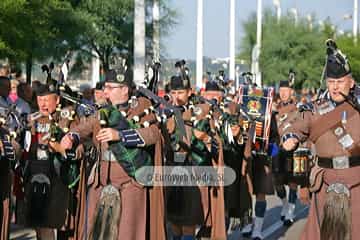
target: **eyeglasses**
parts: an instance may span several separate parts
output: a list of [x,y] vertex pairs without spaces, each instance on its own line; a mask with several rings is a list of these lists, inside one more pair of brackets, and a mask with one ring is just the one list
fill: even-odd
[[118,88],[122,88],[126,86],[123,85],[119,85],[121,86],[103,86],[102,90],[103,89],[104,90],[109,89],[107,90],[112,90]]

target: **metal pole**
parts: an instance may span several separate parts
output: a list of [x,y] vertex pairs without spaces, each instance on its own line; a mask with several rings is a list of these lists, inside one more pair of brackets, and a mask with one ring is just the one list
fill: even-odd
[[196,88],[200,90],[202,88],[203,84],[202,80],[203,78],[203,0],[198,0],[197,13],[197,45],[196,52]]
[[354,44],[357,44],[357,40],[358,24],[358,0],[354,0],[354,4],[353,21],[353,30]]
[[145,69],[145,0],[135,0],[134,17],[135,17],[134,22],[134,82],[136,86],[138,86],[144,83]]
[[92,54],[93,54],[92,61],[92,87],[95,87],[97,82],[101,81],[100,80],[100,62],[98,54],[93,49]]
[[155,62],[159,62],[160,60],[160,30],[159,21],[160,17],[159,6],[159,0],[153,0],[153,26],[154,30],[153,37],[153,59]]
[[261,51],[261,47],[262,29],[262,0],[258,0],[257,5],[257,36],[255,60],[255,74],[256,78],[255,80],[258,86],[261,86],[261,77],[259,63],[259,59]]
[[235,0],[230,0],[230,34],[229,39],[230,43],[229,45],[230,49],[229,71],[229,79],[231,80],[235,80]]

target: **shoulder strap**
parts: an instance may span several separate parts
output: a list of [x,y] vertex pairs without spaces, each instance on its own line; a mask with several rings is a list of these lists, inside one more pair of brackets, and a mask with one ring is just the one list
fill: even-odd
[[340,117],[342,112],[345,111],[347,112],[347,116],[348,120],[350,118],[358,112],[351,106],[351,105],[346,102],[337,107],[332,111],[320,116],[310,127],[311,129],[311,133],[309,137],[312,142],[316,142],[316,140],[326,132],[334,127],[341,122],[341,117]]
[[283,113],[288,113],[296,110],[297,108],[295,104],[289,104],[289,105],[282,107],[279,108],[278,111],[280,115],[285,114]]

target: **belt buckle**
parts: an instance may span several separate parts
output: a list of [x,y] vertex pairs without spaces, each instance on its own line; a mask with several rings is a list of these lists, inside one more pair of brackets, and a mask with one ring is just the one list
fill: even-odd
[[344,156],[338,156],[340,157],[336,157],[332,158],[333,168],[336,169],[345,169],[350,167],[349,158],[350,157]]
[[48,160],[49,158],[49,154],[47,150],[45,149],[38,148],[37,151],[37,160]]

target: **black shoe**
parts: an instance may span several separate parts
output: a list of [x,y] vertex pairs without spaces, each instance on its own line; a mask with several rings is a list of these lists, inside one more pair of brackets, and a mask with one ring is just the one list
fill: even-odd
[[280,218],[283,223],[285,219],[285,216],[281,216],[281,218]]
[[292,219],[288,219],[284,221],[284,226],[289,227],[294,223],[294,220]]

